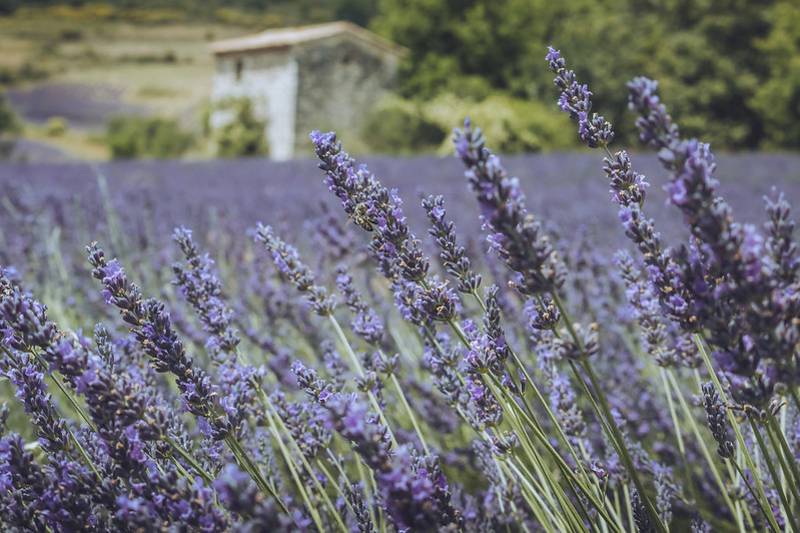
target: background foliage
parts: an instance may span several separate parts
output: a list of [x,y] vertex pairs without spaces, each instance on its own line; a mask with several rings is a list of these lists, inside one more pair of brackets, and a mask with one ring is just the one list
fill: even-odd
[[[368,117],[366,129],[347,137],[352,146],[375,152],[404,154],[441,151],[448,138],[437,131],[459,121],[467,111],[485,114],[482,121],[504,153],[576,148],[573,138],[562,133],[565,122],[549,98],[551,78],[542,68],[542,50],[551,43],[576,59],[575,70],[594,88],[596,108],[614,123],[629,125],[616,133],[628,145],[635,135],[626,114],[623,84],[637,74],[660,80],[661,91],[687,136],[703,134],[716,148],[789,150],[800,148],[800,11],[795,0],[517,0],[208,0],[110,0],[106,1],[0,0],[0,15],[14,13],[8,36],[1,43],[16,51],[31,33],[38,43],[17,62],[0,63],[0,85],[13,86],[52,82],[105,83],[125,80],[125,100],[148,107],[154,114],[177,119],[185,126],[189,114],[197,121],[213,66],[206,50],[206,41],[269,28],[345,19],[361,24],[408,48],[395,94]],[[92,139],[76,128],[59,142],[66,147]],[[177,84],[162,74],[166,69],[186,79]],[[50,33],[38,33],[39,19],[49,21]],[[408,125],[401,136],[393,126],[399,120]],[[142,39],[160,44],[141,50]]]
[[127,159],[141,157],[158,158],[177,157],[184,153],[193,143],[192,135],[181,130],[179,126],[175,121],[161,118],[127,117],[114,117],[108,125],[106,138],[110,148],[111,154],[114,159]]
[[231,113],[231,120],[213,133],[217,155],[226,158],[263,155],[268,153],[268,146],[265,134],[266,122],[255,118],[252,102],[248,99],[235,99],[219,104]]
[[0,135],[15,133],[19,127],[17,119],[8,104],[7,99],[4,93],[0,91]]
[[[575,68],[594,90],[596,106],[619,125],[626,106],[622,84],[635,75],[644,74],[660,81],[663,93],[687,134],[696,135],[702,131],[716,144],[731,148],[781,147],[796,148],[800,143],[800,14],[795,0],[669,0],[662,2],[643,0],[571,0],[565,3],[542,0],[381,0],[379,14],[371,23],[375,29],[410,49],[410,56],[404,67],[402,93],[411,98],[428,98],[443,92],[460,94],[486,90],[486,86],[514,97],[544,99],[551,88],[550,75],[540,67],[542,50],[550,42],[577,60]],[[631,129],[620,133],[629,138]]]

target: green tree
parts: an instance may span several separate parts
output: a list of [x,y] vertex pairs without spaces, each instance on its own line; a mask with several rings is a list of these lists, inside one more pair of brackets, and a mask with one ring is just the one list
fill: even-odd
[[263,155],[268,153],[268,146],[265,134],[266,121],[258,119],[255,115],[251,100],[245,98],[229,99],[220,104],[220,108],[231,111],[231,119],[217,131],[216,136],[217,152],[220,157],[246,157]]
[[772,25],[771,31],[767,37],[757,43],[758,50],[763,53],[763,57],[770,70],[767,80],[758,86],[752,98],[752,106],[760,115],[763,121],[764,131],[763,144],[768,147],[779,147],[800,148],[800,11],[795,0],[785,0],[776,4],[768,15]]
[[628,116],[625,82],[638,74],[659,79],[665,101],[687,135],[699,135],[723,147],[796,146],[796,134],[792,133],[797,113],[798,74],[797,0],[720,0],[699,2],[692,0],[572,0],[554,3],[544,0],[381,0],[372,28],[411,49],[401,69],[401,91],[406,97],[428,99],[443,92],[476,97],[491,90],[553,103],[552,75],[544,68],[543,55],[548,43],[561,49],[581,78],[592,85],[596,109],[614,122],[620,142],[634,142],[634,132]]

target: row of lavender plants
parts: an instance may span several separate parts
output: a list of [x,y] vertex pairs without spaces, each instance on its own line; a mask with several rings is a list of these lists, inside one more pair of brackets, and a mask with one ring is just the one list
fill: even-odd
[[800,368],[800,259],[787,203],[779,193],[767,199],[764,228],[736,222],[731,208],[717,192],[714,157],[708,144],[682,137],[649,79],[637,78],[627,85],[642,142],[658,151],[660,161],[671,177],[665,193],[685,222],[689,240],[668,247],[647,214],[648,184],[625,150],[612,151],[613,126],[592,110],[592,94],[552,48],[545,59],[555,75],[559,107],[575,120],[580,141],[604,154],[603,168],[629,249],[607,259],[588,244],[570,247],[529,211],[518,182],[488,148],[479,128],[467,121],[454,135],[455,152],[477,201],[485,246],[470,254],[438,195],[421,199],[429,223],[428,240],[410,230],[401,198],[345,152],[333,133],[310,134],[325,182],[345,216],[326,211],[310,236],[296,231],[297,249],[271,227],[259,224],[240,242],[206,236],[221,252],[216,263],[188,228],[175,229],[174,265],[109,223],[108,242],[89,244],[83,265],[73,265],[50,246],[46,277],[20,276],[10,265],[0,271],[0,369],[11,398],[0,419],[0,523],[9,531],[506,531],[800,531]]

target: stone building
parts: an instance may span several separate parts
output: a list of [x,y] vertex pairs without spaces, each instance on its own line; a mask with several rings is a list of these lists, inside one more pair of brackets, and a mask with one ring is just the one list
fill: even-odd
[[[356,25],[344,21],[300,27],[269,30],[258,34],[214,42],[211,47],[216,60],[216,71],[213,82],[212,101],[218,103],[229,98],[247,97],[251,100],[256,114],[267,120],[266,133],[272,159],[289,159],[296,153],[309,153],[308,134],[312,129],[356,130],[369,111],[392,85],[404,49]],[[219,110],[211,115],[211,127],[217,127],[232,119],[229,112]]]

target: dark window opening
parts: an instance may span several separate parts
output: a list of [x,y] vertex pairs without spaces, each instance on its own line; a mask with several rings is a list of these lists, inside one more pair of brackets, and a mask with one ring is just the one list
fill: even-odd
[[243,58],[242,60],[241,58],[236,60],[235,65],[235,73],[236,81],[240,81],[242,76],[243,68]]

